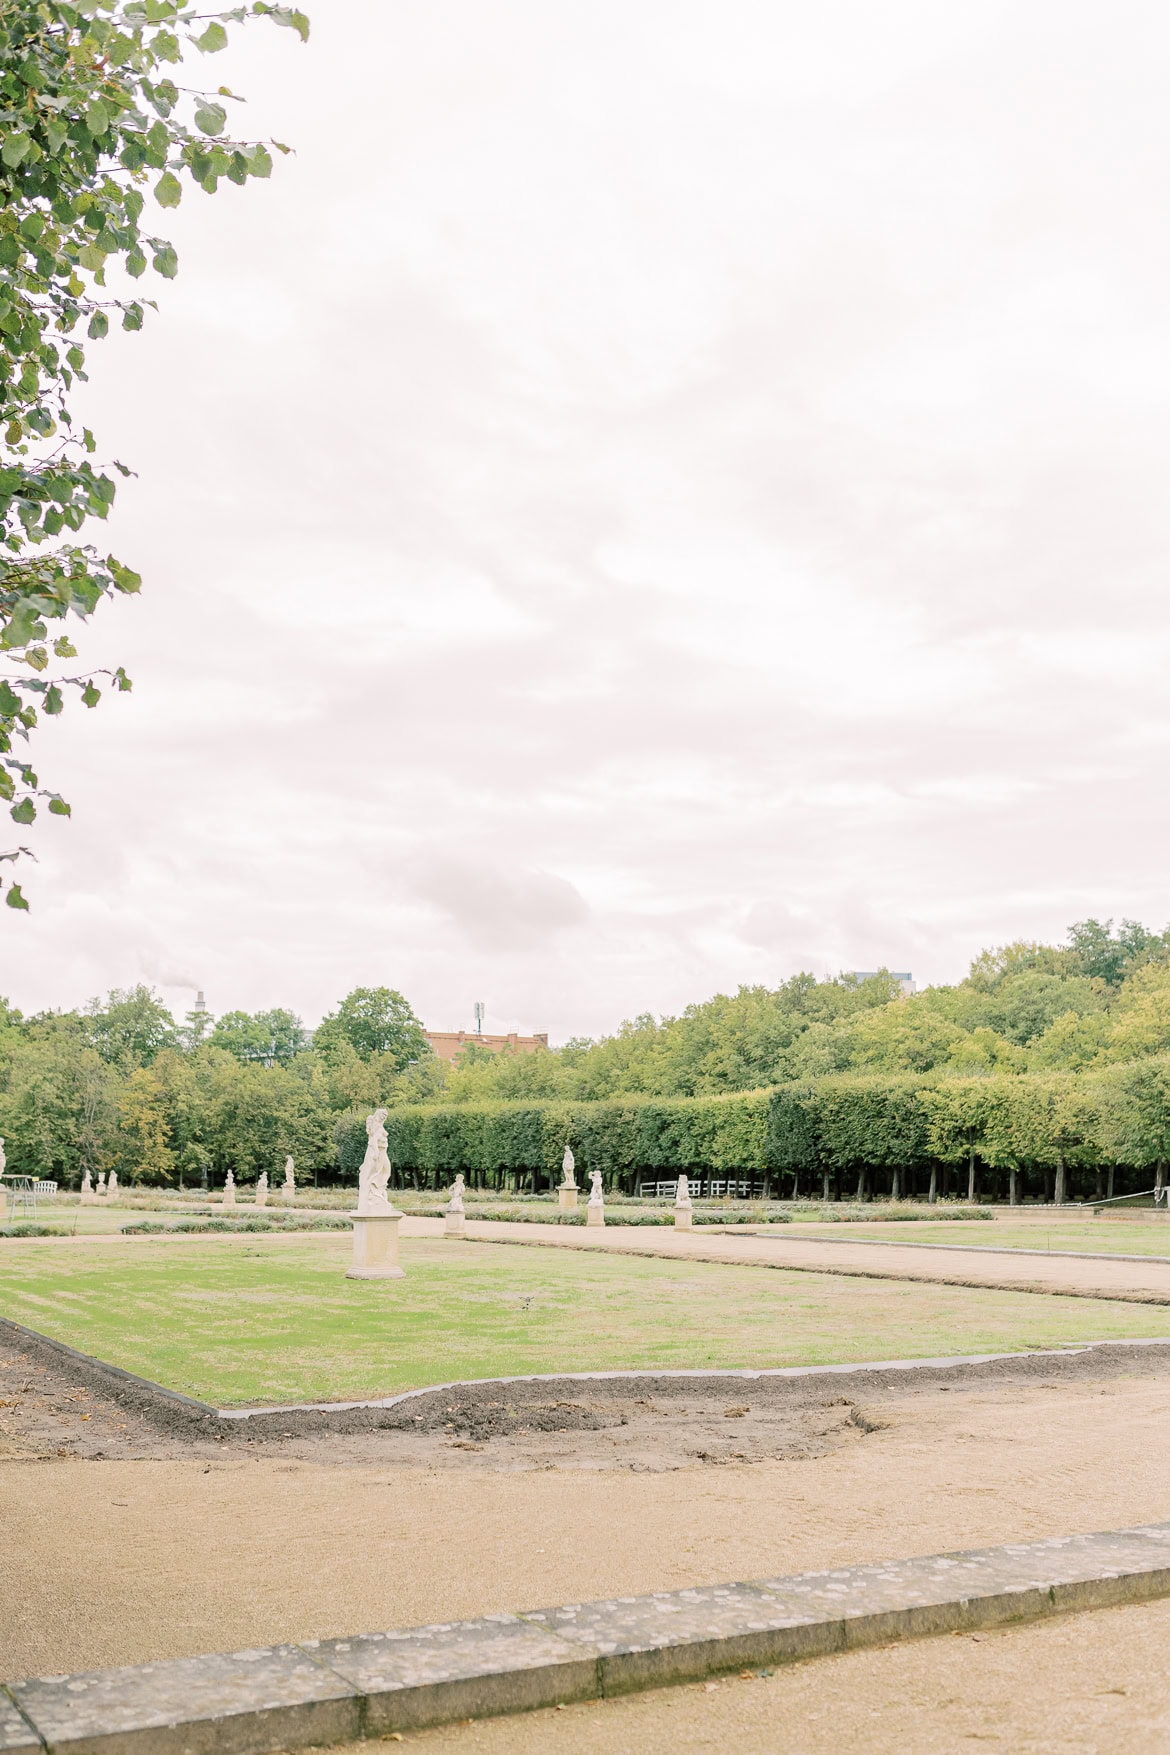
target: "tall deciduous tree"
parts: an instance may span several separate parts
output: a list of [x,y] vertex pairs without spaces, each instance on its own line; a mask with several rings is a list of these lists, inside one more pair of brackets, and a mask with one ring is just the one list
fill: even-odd
[[[128,331],[141,329],[151,301],[133,290],[148,268],[165,280],[177,273],[178,254],[149,217],[148,201],[163,209],[178,206],[186,183],[213,194],[223,178],[236,184],[271,174],[270,142],[232,140],[227,131],[228,104],[237,101],[225,86],[209,93],[178,86],[171,71],[189,49],[208,56],[227,46],[229,24],[262,15],[307,37],[308,25],[300,11],[259,1],[216,14],[201,13],[177,0],[5,0],[0,7],[0,653],[7,662],[0,676],[0,793],[17,825],[30,824],[42,799],[51,813],[69,815],[69,803],[40,783],[27,746],[40,714],[59,715],[70,690],[89,708],[100,700],[99,673],[123,691],[132,686],[122,667],[106,673],[60,669],[78,654],[62,624],[71,615],[87,619],[104,598],[139,590],[140,576],[117,559],[75,539],[90,519],[105,520],[115,497],[115,477],[95,461],[97,439],[71,417],[71,392],[86,376],[86,342],[102,339],[115,319]],[[20,884],[8,882],[7,905],[27,908]],[[9,862],[28,849],[8,848],[0,857]]]

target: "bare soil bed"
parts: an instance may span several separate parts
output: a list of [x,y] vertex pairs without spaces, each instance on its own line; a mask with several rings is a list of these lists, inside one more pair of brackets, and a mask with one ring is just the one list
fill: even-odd
[[708,1465],[819,1457],[883,1427],[883,1404],[978,1389],[1170,1378],[1170,1343],[1110,1344],[1066,1353],[1022,1354],[986,1362],[920,1366],[904,1371],[855,1369],[790,1377],[728,1373],[535,1379],[457,1385],[414,1394],[390,1407],[273,1410],[243,1419],[223,1419],[202,1406],[0,1327],[0,1459],[109,1459],[206,1457],[233,1451],[282,1455],[334,1465],[384,1463],[429,1467],[623,1469],[664,1471]]

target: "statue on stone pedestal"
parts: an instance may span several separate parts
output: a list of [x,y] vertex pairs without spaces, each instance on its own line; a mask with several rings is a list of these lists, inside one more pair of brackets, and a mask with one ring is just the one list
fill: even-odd
[[570,1147],[567,1142],[562,1162],[563,1178],[562,1187],[576,1189],[575,1176],[575,1159]]
[[226,1207],[235,1205],[235,1183],[233,1171],[229,1168],[226,1174],[222,1205]]
[[118,1199],[119,1187],[116,1170],[110,1170],[106,1193],[106,1197],[109,1202]]
[[260,1207],[266,1206],[268,1198],[269,1186],[267,1172],[261,1172],[256,1185],[255,1204]]
[[451,1189],[447,1208],[447,1212],[464,1213],[464,1205],[465,1179],[462,1173],[458,1173]]
[[106,1192],[106,1177],[104,1172],[100,1172],[98,1178],[96,1193],[99,1198],[104,1197]]
[[689,1180],[686,1173],[679,1174],[674,1211],[674,1221],[676,1229],[690,1230],[693,1225],[692,1202],[689,1191]]
[[0,1176],[3,1176],[6,1168],[6,1155],[4,1150],[5,1140],[3,1136],[0,1136]]
[[295,1200],[295,1188],[294,1159],[290,1154],[285,1161],[283,1190],[284,1198],[291,1203]]
[[590,1173],[591,1190],[588,1205],[593,1206],[603,1206],[603,1197],[602,1174],[601,1170],[595,1170]]
[[84,1172],[80,1192],[80,1205],[96,1204],[96,1197],[93,1188],[90,1170],[87,1168]]
[[393,1211],[386,1192],[391,1169],[387,1153],[387,1137],[384,1125],[388,1111],[380,1107],[366,1121],[368,1141],[367,1149],[359,1174],[358,1214],[367,1215]]
[[679,1174],[675,1203],[676,1207],[689,1208],[692,1204],[689,1189],[689,1179],[686,1173]]

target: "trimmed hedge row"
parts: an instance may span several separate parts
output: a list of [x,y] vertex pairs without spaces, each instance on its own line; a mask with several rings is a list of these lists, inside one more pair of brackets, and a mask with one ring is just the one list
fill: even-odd
[[[856,1176],[858,1195],[873,1190],[872,1171],[896,1196],[919,1189],[922,1171],[937,1166],[962,1166],[972,1180],[977,1165],[997,1178],[1039,1176],[1063,1192],[1066,1174],[1109,1166],[1129,1166],[1122,1179],[1152,1182],[1152,1168],[1170,1157],[1170,1056],[1083,1078],[1068,1074],[973,1077],[842,1075],[741,1093],[695,1098],[624,1097],[592,1102],[497,1102],[480,1105],[405,1106],[391,1109],[386,1123],[395,1182],[434,1186],[462,1171],[472,1186],[545,1188],[557,1182],[566,1143],[572,1147],[580,1179],[599,1169],[606,1187],[631,1192],[643,1181],[689,1174],[753,1178],[765,1194],[813,1192],[809,1179],[843,1193],[845,1175]],[[338,1132],[339,1162],[355,1170],[365,1148],[364,1118],[353,1115]],[[946,1172],[939,1191],[951,1186]]]

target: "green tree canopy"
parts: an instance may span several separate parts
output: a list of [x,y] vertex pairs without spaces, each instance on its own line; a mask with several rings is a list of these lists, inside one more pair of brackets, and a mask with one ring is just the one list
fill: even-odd
[[349,993],[335,1011],[324,1017],[313,1037],[314,1047],[323,1051],[338,1042],[347,1043],[361,1059],[368,1060],[375,1056],[388,1056],[395,1070],[400,1071],[412,1062],[428,1056],[431,1050],[420,1021],[403,995],[399,991],[383,987],[372,988],[358,987]]
[[[90,520],[105,520],[115,497],[115,476],[95,461],[97,439],[72,419],[73,388],[86,378],[86,343],[104,338],[113,319],[126,331],[140,330],[152,301],[134,290],[148,268],[166,281],[177,273],[178,257],[149,214],[178,205],[188,185],[213,194],[223,179],[236,184],[271,174],[270,142],[232,140],[227,131],[228,105],[238,101],[225,86],[208,93],[177,84],[171,72],[188,52],[209,56],[227,46],[229,25],[256,14],[308,35],[303,14],[262,0],[221,13],[202,13],[178,0],[5,0],[0,7],[0,657],[0,793],[17,825],[30,824],[42,799],[51,813],[69,815],[68,802],[41,784],[26,749],[40,714],[57,716],[71,691],[89,708],[100,700],[99,674],[124,691],[132,686],[122,667],[110,672],[61,670],[78,653],[62,624],[71,615],[86,620],[106,597],[139,590],[140,576],[113,556],[74,540]],[[28,907],[18,882],[10,882],[5,895],[10,907]],[[24,849],[0,850],[0,859],[15,860]]]
[[211,1046],[224,1049],[243,1061],[258,1061],[268,1065],[287,1062],[306,1047],[309,1039],[300,1018],[289,1010],[278,1008],[273,1010],[251,1014],[244,1011],[229,1011],[217,1020],[208,1038]]

